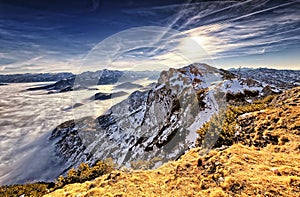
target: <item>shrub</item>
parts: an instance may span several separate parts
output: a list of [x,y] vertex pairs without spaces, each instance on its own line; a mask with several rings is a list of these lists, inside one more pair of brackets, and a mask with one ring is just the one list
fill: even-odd
[[238,116],[242,115],[242,114],[261,110],[266,108],[270,103],[273,100],[274,96],[268,96],[263,99],[259,100],[252,104],[237,106],[228,106],[226,110],[221,110],[219,114],[213,115],[211,119],[200,128],[197,132],[198,133],[197,146],[203,146],[201,147],[206,148],[210,145],[206,143],[211,143],[211,139],[218,137],[216,142],[213,147],[214,148],[220,147],[223,145],[229,146],[236,142],[237,138],[236,134],[239,130],[237,127],[237,120]]
[[26,196],[39,197],[44,195],[51,191],[61,188],[67,184],[76,183],[81,183],[86,181],[91,180],[108,173],[114,169],[114,165],[112,160],[108,159],[105,161],[100,161],[96,162],[96,164],[91,167],[86,163],[81,163],[77,169],[73,168],[69,170],[66,176],[59,176],[55,182],[56,183],[47,183],[41,182],[29,184],[5,186],[0,186],[0,196],[9,197],[18,197],[24,194]]
[[97,177],[101,176],[110,172],[114,169],[114,166],[110,160],[108,160],[104,162],[102,161],[97,161],[95,165],[91,167],[86,163],[81,163],[79,166],[77,170],[73,168],[69,170],[66,177],[60,176],[58,178],[55,183],[54,189],[62,188],[64,186],[68,184],[75,183],[80,183],[97,178]]
[[1,186],[0,189],[0,196],[7,197],[18,197],[23,195],[28,196],[35,197],[39,197],[45,195],[47,192],[48,194],[48,187],[49,183],[46,183],[41,182],[37,183],[27,184],[19,185],[19,184],[7,186]]

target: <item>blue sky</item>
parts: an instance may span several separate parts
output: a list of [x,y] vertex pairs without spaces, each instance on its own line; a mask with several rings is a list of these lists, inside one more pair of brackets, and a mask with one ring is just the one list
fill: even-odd
[[243,67],[267,67],[285,69],[300,69],[299,59],[300,45],[300,1],[274,1],[262,0],[228,1],[189,1],[169,0],[165,1],[93,0],[62,1],[54,0],[50,1],[26,0],[1,0],[0,5],[0,74],[33,72],[59,72],[63,71],[78,72],[82,71],[85,66],[87,71],[92,63],[97,62],[98,68],[104,68],[133,69],[139,67],[155,69],[161,67],[179,67],[192,62],[204,62],[220,68]]

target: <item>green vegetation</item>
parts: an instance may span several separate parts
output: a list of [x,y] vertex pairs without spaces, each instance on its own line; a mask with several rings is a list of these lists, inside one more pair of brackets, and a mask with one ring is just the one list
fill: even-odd
[[7,186],[0,186],[0,196],[7,197],[18,197],[22,195],[33,197],[39,197],[62,187],[68,184],[75,183],[81,183],[86,181],[91,180],[108,173],[114,169],[114,165],[111,159],[108,159],[104,161],[98,161],[95,165],[91,167],[86,163],[81,163],[77,169],[73,168],[69,170],[66,177],[61,176],[53,183],[37,182],[39,183],[23,184],[24,185],[19,184]]
[[44,183],[40,182],[42,183],[38,183],[19,185],[19,184],[8,186],[1,186],[0,189],[0,196],[7,197],[18,197],[24,194],[25,194],[25,196],[35,197],[39,197],[45,195],[47,192],[48,194],[48,189],[49,183]]
[[[222,115],[216,116],[209,122],[223,129],[222,134],[235,137],[237,143],[233,140],[233,145],[226,148],[212,149],[204,155],[202,147],[192,148],[177,160],[168,162],[156,169],[148,170],[134,170],[126,171],[116,170],[95,180],[79,184],[71,184],[46,195],[50,197],[75,196],[130,196],[173,196],[214,197],[237,196],[299,196],[300,190],[300,170],[299,166],[300,160],[299,132],[300,124],[300,88],[287,92],[273,99],[269,97],[250,105],[241,107],[231,107],[223,111]],[[208,122],[202,134],[206,136],[210,127]],[[141,163],[137,163],[137,167],[141,167]],[[232,128],[232,132],[227,131]],[[234,132],[239,131],[238,135]]]
[[98,177],[108,173],[112,171],[114,167],[112,160],[109,159],[104,162],[102,161],[98,161],[95,165],[91,167],[86,163],[81,163],[76,171],[75,167],[70,170],[69,170],[66,177],[60,176],[58,178],[55,182],[54,190],[62,187],[68,184],[75,183],[82,183],[89,180],[92,180]]
[[239,128],[237,122],[238,117],[243,114],[252,112],[262,110],[268,107],[275,96],[269,96],[262,99],[256,101],[252,104],[237,106],[228,106],[225,110],[221,110],[219,114],[215,114],[210,120],[210,121],[204,124],[202,128],[200,128],[197,132],[199,136],[197,140],[197,146],[208,147],[211,140],[206,139],[213,139],[218,134],[218,138],[213,148],[221,147],[223,145],[229,146],[233,144],[238,141]]

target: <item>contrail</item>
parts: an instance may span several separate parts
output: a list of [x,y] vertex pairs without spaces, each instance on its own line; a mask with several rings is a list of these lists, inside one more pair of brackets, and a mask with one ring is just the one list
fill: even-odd
[[265,9],[261,10],[248,14],[232,19],[226,21],[228,22],[231,22],[244,18],[255,15],[261,13],[272,10],[282,7],[292,4],[297,3],[295,2],[290,2],[288,3],[287,3],[280,5]]

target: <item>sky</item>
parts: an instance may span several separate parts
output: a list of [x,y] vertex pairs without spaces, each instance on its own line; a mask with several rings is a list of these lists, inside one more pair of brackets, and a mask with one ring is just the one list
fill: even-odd
[[181,67],[194,62],[208,63],[213,66],[226,69],[234,67],[265,67],[281,69],[300,69],[300,0],[244,0],[240,1],[186,0],[153,0],[149,1],[125,0],[59,0],[0,0],[0,74],[54,72],[69,72],[78,73],[88,70],[99,70],[103,68],[125,70],[157,70],[168,67]]

